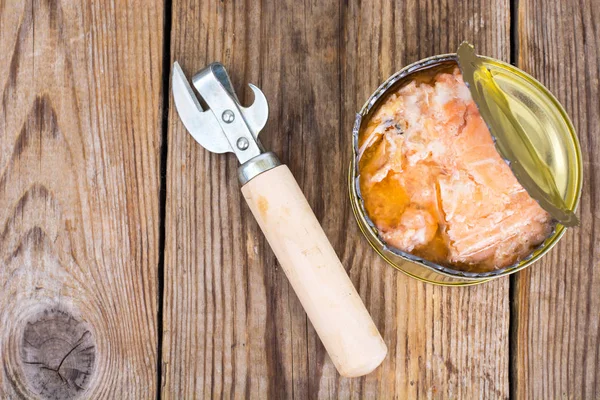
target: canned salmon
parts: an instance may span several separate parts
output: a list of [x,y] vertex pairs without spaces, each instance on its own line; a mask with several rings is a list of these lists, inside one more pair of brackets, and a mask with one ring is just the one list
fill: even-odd
[[[489,121],[483,119],[462,78],[456,54],[446,54],[425,59],[405,67],[385,81],[370,97],[357,115],[353,131],[353,155],[349,177],[351,203],[360,229],[373,248],[392,266],[417,279],[441,285],[466,285],[480,283],[518,271],[532,264],[550,250],[564,234],[566,228],[543,208],[538,194],[514,174],[515,170],[496,150],[494,137],[488,129]],[[580,198],[582,182],[581,151],[575,131],[564,109],[542,84],[516,67],[490,58],[480,57],[506,99],[512,113],[527,136],[527,140],[552,176],[555,187],[568,210],[575,210]],[[515,138],[514,146],[523,146]]]

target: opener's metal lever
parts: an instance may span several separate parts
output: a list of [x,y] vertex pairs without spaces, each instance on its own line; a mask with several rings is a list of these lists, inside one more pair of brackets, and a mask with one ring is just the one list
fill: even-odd
[[195,140],[208,150],[215,153],[234,152],[241,165],[262,154],[264,150],[258,139],[259,134],[268,119],[268,103],[263,93],[256,86],[249,84],[254,93],[254,103],[248,108],[241,106],[232,85],[228,75],[223,65],[219,63],[213,63],[196,74],[192,79],[193,85],[210,109],[204,111],[180,66],[175,61],[172,80],[174,100],[181,119],[188,130]]

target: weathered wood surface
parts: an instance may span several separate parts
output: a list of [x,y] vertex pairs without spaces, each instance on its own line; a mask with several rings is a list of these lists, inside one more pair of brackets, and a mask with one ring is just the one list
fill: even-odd
[[518,8],[518,66],[534,75],[552,91],[570,115],[580,140],[583,155],[584,179],[580,211],[581,226],[568,232],[555,249],[533,268],[528,269],[515,276],[512,343],[514,351],[513,385],[515,398],[548,399],[555,398],[600,399],[600,225],[599,176],[600,158],[600,66],[598,52],[600,41],[600,3],[595,0],[548,2],[536,0],[520,0]]
[[84,2],[35,0],[31,1],[0,1],[0,225],[0,398],[70,399],[76,397],[114,399],[151,399],[157,391],[157,307],[160,161],[161,133],[162,2]]
[[[600,7],[596,0],[549,2],[530,0],[513,1],[513,21],[508,0],[348,1],[327,2],[202,0],[91,2],[0,0],[0,371],[0,398],[89,398],[301,398],[599,398],[600,334],[599,329],[600,289],[596,192],[600,129],[598,34]],[[454,51],[462,39],[473,41],[481,53],[515,62],[545,83],[565,106],[573,120],[583,147],[585,180],[580,212],[582,227],[572,230],[543,261],[513,277],[472,288],[440,288],[414,281],[384,264],[363,240],[352,216],[345,184],[354,114],[380,82],[404,65],[430,55]],[[295,175],[385,339],[390,352],[380,369],[361,379],[341,379],[336,372],[239,192],[235,157],[207,153],[187,133],[161,87],[170,70],[163,70],[163,44],[189,75],[213,60],[221,60],[231,73],[235,88],[246,105],[253,101],[248,81],[261,87],[270,101],[271,118],[261,137],[266,147],[277,152]],[[168,141],[162,142],[162,109],[168,108]],[[165,235],[164,276],[160,276],[161,251],[158,237]],[[163,32],[164,10],[172,23],[171,31]],[[164,285],[162,304],[158,304],[160,283]],[[167,162],[161,166],[160,155],[167,151]]]
[[275,151],[294,173],[388,344],[389,354],[381,367],[367,377],[353,380],[339,378],[243,200],[236,177],[235,157],[211,154],[201,148],[184,129],[171,103],[169,117],[166,223],[163,366],[162,394],[166,398],[389,398],[506,398],[509,394],[508,368],[509,330],[508,277],[480,287],[461,289],[439,288],[412,280],[383,263],[362,238],[351,213],[346,182],[354,114],[384,78],[408,63],[430,55],[454,51],[462,39],[471,39],[482,53],[509,60],[509,3],[500,0],[467,2],[299,2],[295,1],[267,2],[176,1],[172,3],[171,59],[178,60],[189,75],[215,59],[228,66],[235,88],[248,105],[252,96],[245,84],[251,81],[263,89],[271,105],[270,120],[261,137],[266,147]]

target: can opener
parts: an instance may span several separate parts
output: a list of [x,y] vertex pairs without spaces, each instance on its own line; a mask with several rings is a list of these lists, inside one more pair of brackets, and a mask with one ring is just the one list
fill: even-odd
[[364,375],[375,369],[385,358],[387,348],[380,334],[296,181],[287,166],[282,164],[274,153],[265,151],[257,137],[268,120],[268,103],[261,90],[250,84],[255,96],[253,104],[247,108],[240,105],[224,66],[219,63],[212,63],[193,77],[191,82],[210,109],[203,109],[180,66],[175,61],[172,77],[172,89],[175,104],[182,122],[195,140],[207,150],[216,153],[234,152],[241,165],[237,173],[243,195],[336,368],[342,376],[353,377]]

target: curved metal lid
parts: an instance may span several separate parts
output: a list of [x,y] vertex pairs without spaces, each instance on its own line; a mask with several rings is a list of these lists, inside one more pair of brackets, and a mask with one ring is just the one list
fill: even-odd
[[516,68],[512,71],[507,70],[507,65],[475,54],[473,46],[463,41],[457,52],[457,59],[464,79],[478,108],[492,135],[499,154],[506,160],[518,181],[537,202],[555,219],[564,226],[575,226],[580,222],[572,209],[568,207],[565,200],[569,179],[573,179],[573,166],[581,161],[571,159],[573,152],[564,148],[565,143],[562,139],[573,130],[568,118],[558,103],[540,83]]

